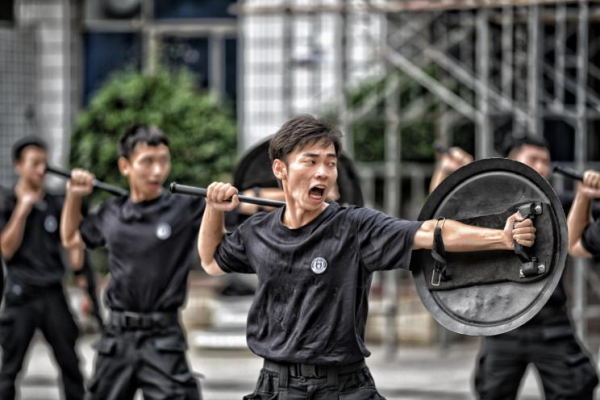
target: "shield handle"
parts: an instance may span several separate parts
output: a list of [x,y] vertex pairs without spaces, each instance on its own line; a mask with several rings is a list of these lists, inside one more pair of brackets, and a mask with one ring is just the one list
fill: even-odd
[[[542,274],[546,272],[546,267],[542,264],[538,264],[538,261],[536,257],[529,254],[529,249],[514,241],[514,251],[522,263],[523,265],[520,271],[521,278],[534,276]],[[534,220],[537,215],[541,215],[543,212],[543,207],[541,202],[532,202],[521,205],[518,208],[519,213],[526,219],[530,219]]]

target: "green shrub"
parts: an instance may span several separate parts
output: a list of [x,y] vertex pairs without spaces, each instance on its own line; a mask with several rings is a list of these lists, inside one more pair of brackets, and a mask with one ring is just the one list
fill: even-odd
[[[118,139],[126,129],[135,124],[152,124],[158,126],[169,137],[172,162],[172,170],[167,182],[175,181],[189,185],[204,186],[217,179],[226,179],[234,168],[236,156],[236,123],[230,108],[214,100],[209,94],[196,91],[193,74],[185,71],[173,72],[162,70],[152,75],[145,75],[135,71],[118,72],[97,92],[88,108],[78,116],[71,142],[70,165],[91,170],[98,179],[126,188],[128,183],[120,174],[117,166],[118,154]],[[107,197],[107,194],[96,191],[91,200],[96,203]]]

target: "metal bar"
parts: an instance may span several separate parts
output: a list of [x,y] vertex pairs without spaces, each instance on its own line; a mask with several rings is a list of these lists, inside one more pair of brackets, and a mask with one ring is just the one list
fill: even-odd
[[[249,65],[248,56],[246,49],[247,32],[244,30],[248,28],[248,22],[245,16],[240,15],[237,22],[239,25],[240,34],[238,35],[236,49],[238,59],[237,60],[236,71],[237,105],[236,113],[237,117],[237,153],[238,155],[242,154],[245,148],[249,147],[246,143],[246,129],[245,118],[246,120],[245,111],[246,102],[245,83],[246,83],[245,70],[246,66]],[[239,0],[242,5],[245,0]]]
[[379,49],[382,55],[391,63],[420,84],[462,115],[475,122],[479,117],[479,111],[454,93],[442,85],[436,80],[432,78],[412,62],[402,55],[385,45],[384,48]]
[[476,134],[476,142],[475,157],[479,159],[490,157],[491,151],[491,126],[489,113],[490,109],[489,99],[490,57],[489,51],[490,47],[489,20],[489,10],[485,9],[478,10],[476,25],[477,23],[477,30],[476,53],[478,62],[477,66],[480,83],[477,93],[477,102],[480,113],[477,123],[478,127]]
[[[577,90],[576,94],[577,104],[577,114],[575,136],[575,162],[577,170],[584,170],[586,159],[587,161],[587,129],[586,106],[587,67],[588,59],[588,5],[586,1],[579,4],[579,14],[577,42]],[[574,283],[575,287],[574,316],[576,328],[580,338],[585,341],[587,334],[587,321],[585,316],[587,304],[587,287],[586,283],[589,267],[584,259],[575,259]]]
[[528,122],[529,128],[529,133],[535,135],[541,135],[540,100],[540,79],[541,75],[540,70],[540,51],[541,43],[540,20],[540,5],[532,5],[530,8],[528,23],[528,30],[529,34],[528,41],[528,98],[529,118]]
[[210,80],[209,84],[211,93],[215,98],[220,100],[222,98],[225,91],[225,81],[224,77],[225,65],[225,53],[224,48],[225,44],[223,36],[217,33],[218,34],[211,35],[209,39],[210,63]]
[[[514,42],[514,65],[515,73],[514,77],[515,81],[513,97],[516,105],[525,106],[527,101],[527,84],[526,80],[527,72],[527,67],[526,65],[528,60],[527,53],[527,40],[524,26],[520,25],[515,25]],[[526,127],[530,117],[524,118],[517,114],[515,114],[514,122],[515,130]],[[527,12],[525,8],[520,8],[516,10],[515,17],[522,15]]]
[[[591,105],[595,107],[597,111],[600,110],[600,95],[587,86],[583,88],[586,100],[591,103]],[[565,74],[563,74],[565,86],[566,89],[578,96],[578,91],[580,87],[576,79],[574,79]],[[548,74],[552,74],[553,70],[552,67],[544,63],[543,67],[545,72]],[[584,66],[587,70],[588,65]]]
[[140,34],[142,38],[142,54],[143,72],[151,74],[156,70],[157,54],[157,37],[151,27],[149,26],[152,22],[154,18],[154,0],[142,0],[142,5],[141,18],[139,28]]
[[502,11],[502,31],[501,36],[502,58],[501,77],[502,93],[509,98],[512,98],[513,76],[513,59],[514,21],[514,12],[513,7],[505,7]]
[[[95,178],[92,182],[93,187],[103,190],[114,195],[119,196],[128,195],[127,191],[121,188],[103,182],[96,179]],[[71,172],[58,167],[46,165],[46,172],[59,176],[64,178],[71,179]]]
[[[176,182],[172,182],[169,188],[171,193],[182,194],[202,197],[206,197],[207,193],[207,188],[202,188],[178,184]],[[242,202],[261,206],[274,207],[280,207],[285,206],[286,203],[282,201],[271,200],[241,195],[237,195],[240,202]]]
[[558,107],[563,108],[564,106],[565,88],[564,75],[565,77],[566,29],[566,17],[567,9],[566,4],[562,3],[557,4],[556,16],[555,51],[555,74],[554,78],[555,86],[555,102]]
[[[235,5],[231,7],[231,12],[235,14],[280,14],[287,11],[302,14],[347,12],[350,8],[377,13],[393,13],[413,11],[458,10],[484,9],[497,8],[512,6],[523,7],[533,5],[555,5],[557,0],[445,0],[441,1],[413,0],[396,0],[383,3],[369,3],[369,2],[345,4],[296,5],[292,6],[282,5],[251,5],[239,6]],[[565,3],[576,4],[582,0],[560,0]],[[600,0],[583,0],[591,3],[598,3]]]
[[[425,47],[423,53],[426,58],[437,63],[455,78],[475,92],[480,93],[485,90],[490,98],[499,106],[513,113],[522,119],[528,119],[529,115],[515,104],[511,99],[495,90],[489,83],[484,83],[482,79],[472,75],[465,66],[441,51],[421,42],[421,45]],[[477,57],[478,62],[486,61]],[[415,39],[416,42],[423,39]],[[489,69],[489,61],[488,66]]]
[[[348,41],[348,19],[349,15],[346,13],[340,13],[337,28],[338,41],[339,45],[338,51],[337,76],[336,88],[339,101],[339,107],[338,111],[341,118],[340,123],[340,127],[343,134],[343,145],[347,153],[352,156],[354,152],[352,139],[350,119],[350,111],[348,105],[347,83],[349,80],[349,70],[348,65],[350,58],[350,47]],[[345,2],[349,0],[342,0]]]
[[[400,109],[398,88],[399,84],[397,76],[392,76],[386,86],[385,93],[385,115],[386,119],[385,140],[385,186],[384,209],[389,216],[398,216],[401,198],[401,176],[400,172],[401,154],[400,122],[399,113]],[[397,347],[397,311],[398,291],[397,282],[398,276],[397,271],[390,271],[388,278],[384,282],[384,296],[383,300],[385,320],[386,320],[383,341],[383,345],[387,359],[395,359]]]
[[[294,83],[293,62],[293,49],[294,21],[293,14],[287,10],[283,15],[282,34],[283,38],[282,55],[282,82],[281,86],[282,90],[282,98],[284,114],[284,118],[287,120],[293,116],[293,87]],[[286,5],[291,7],[290,0],[285,0]]]

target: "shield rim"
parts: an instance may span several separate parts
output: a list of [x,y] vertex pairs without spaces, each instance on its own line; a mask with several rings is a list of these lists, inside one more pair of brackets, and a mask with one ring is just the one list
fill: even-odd
[[419,263],[413,272],[413,276],[418,294],[427,311],[444,327],[457,333],[474,336],[490,336],[505,333],[519,327],[527,322],[537,314],[549,299],[559,283],[565,268],[568,248],[568,238],[565,213],[556,193],[547,180],[530,167],[520,162],[503,158],[489,158],[475,161],[459,169],[446,178],[429,196],[420,213],[418,219],[422,221],[437,218],[434,214],[443,200],[457,185],[478,174],[496,171],[512,172],[531,180],[540,190],[548,195],[552,208],[558,222],[556,227],[561,239],[556,241],[559,249],[555,264],[551,267],[555,268],[551,278],[551,284],[552,290],[546,290],[533,305],[520,315],[510,320],[499,324],[487,325],[467,324],[454,318],[440,307],[433,294],[428,288],[425,275]]

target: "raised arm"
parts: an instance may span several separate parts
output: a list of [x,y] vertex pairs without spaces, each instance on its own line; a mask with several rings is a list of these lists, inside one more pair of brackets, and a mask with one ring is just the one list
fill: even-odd
[[431,181],[429,189],[430,193],[434,191],[437,186],[452,173],[463,166],[473,162],[473,157],[468,153],[459,147],[452,147],[449,152],[441,154],[437,162]]
[[[507,219],[504,230],[477,227],[468,225],[452,220],[448,220],[444,221],[442,231],[442,238],[446,252],[467,252],[489,250],[514,250],[514,245],[513,240],[522,245],[529,247],[534,244],[536,229],[530,219],[524,221],[517,212]],[[424,249],[431,249],[433,245],[435,225],[437,221],[433,220],[429,220],[424,222],[416,234],[413,246],[413,250]]]
[[569,254],[575,257],[589,258],[593,256],[583,247],[581,239],[583,232],[587,225],[593,222],[591,215],[592,201],[595,198],[600,198],[600,172],[589,170],[585,172],[583,182],[578,185],[576,196],[571,206],[567,221],[568,231]]
[[72,177],[67,183],[65,203],[62,210],[60,231],[62,244],[71,254],[69,255],[76,258],[76,264],[83,265],[83,254],[84,244],[79,231],[79,227],[83,218],[81,212],[82,198],[92,192],[93,188],[92,182],[95,177],[87,171],[75,168],[72,172]]
[[8,222],[0,234],[0,240],[1,252],[6,260],[10,260],[21,246],[24,233],[26,220],[36,202],[41,199],[42,193],[27,191],[18,185],[15,190],[17,199],[16,205]]
[[225,273],[220,267],[214,257],[217,248],[221,242],[225,234],[224,219],[224,213],[234,209],[239,205],[239,200],[237,196],[238,192],[236,188],[229,184],[218,182],[214,182],[207,187],[206,206],[198,237],[198,251],[203,269],[210,275],[221,275]]

